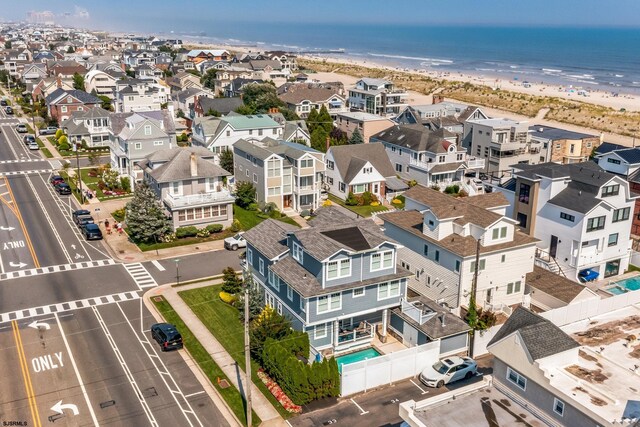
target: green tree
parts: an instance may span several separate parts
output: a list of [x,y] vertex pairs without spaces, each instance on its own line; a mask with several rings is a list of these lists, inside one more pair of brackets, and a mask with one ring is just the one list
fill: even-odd
[[112,102],[112,101],[109,97],[102,95],[97,95],[97,96],[102,102],[102,103],[101,107],[106,110],[109,111],[113,111]]
[[318,126],[311,134],[311,147],[319,151],[326,152],[327,148],[327,139],[329,136],[328,132],[322,127]]
[[4,45],[5,49],[12,49],[12,42],[10,40],[6,40],[8,41],[5,41]]
[[214,117],[221,117],[221,113],[214,109],[210,108],[205,112],[204,116],[207,117],[211,116]]
[[76,71],[73,76],[73,85],[74,89],[80,90],[84,90],[85,86],[84,85],[84,77],[78,73]]
[[242,181],[236,184],[236,204],[242,208],[246,209],[251,204],[255,202],[256,193],[256,189],[252,183],[248,181]]
[[285,120],[289,121],[300,120],[300,117],[292,110],[288,108],[284,107],[280,107],[279,110],[285,119]]
[[99,162],[100,156],[99,152],[92,150],[88,153],[88,157],[89,164],[93,167],[94,167],[98,166]]
[[211,68],[206,71],[204,75],[202,76],[200,81],[203,86],[209,89],[214,90],[215,78],[218,70],[213,68]]
[[364,140],[361,133],[359,131],[357,127],[352,134],[352,135],[349,140],[349,144],[360,144],[364,143]]
[[250,106],[246,105],[242,105],[235,110],[236,113],[243,115],[249,115],[253,114],[254,111],[253,110]]
[[317,120],[317,124],[325,130],[327,134],[331,132],[333,128],[333,120],[328,112],[327,108],[323,104],[318,114]]
[[223,270],[223,280],[222,291],[231,294],[236,294],[242,290],[242,279],[237,273],[234,268],[229,266]]
[[232,174],[234,173],[234,162],[233,151],[230,149],[226,149],[221,152],[219,158],[220,166],[227,171]]
[[236,302],[236,307],[238,308],[240,320],[244,321],[244,302],[245,294],[244,290],[248,288],[249,306],[249,321],[251,321],[261,313],[264,306],[263,294],[258,285],[255,285],[251,271],[249,271],[245,276],[243,282],[243,292],[240,292],[239,298]]
[[318,112],[316,108],[312,108],[307,117],[306,121],[309,132],[311,133],[315,130],[318,125],[317,123],[318,121]]
[[9,77],[9,72],[6,70],[0,70],[0,82],[7,84]]
[[270,338],[278,341],[286,337],[290,333],[291,327],[291,321],[277,312],[274,307],[267,305],[262,310],[260,314],[252,321],[250,329],[250,339],[252,346],[252,354],[256,359],[261,360],[263,346],[266,340]]
[[171,231],[171,225],[154,193],[145,181],[136,186],[132,200],[127,203],[125,207],[127,224],[132,239],[144,243],[149,243]]
[[75,48],[72,46],[70,46],[68,47],[66,52],[69,53],[73,53],[75,52]]

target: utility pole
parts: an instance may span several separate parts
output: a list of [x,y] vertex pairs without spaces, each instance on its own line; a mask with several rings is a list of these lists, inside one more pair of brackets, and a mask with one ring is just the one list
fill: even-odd
[[245,382],[245,394],[247,406],[246,418],[247,420],[247,426],[251,427],[252,423],[251,379],[250,345],[249,324],[249,286],[245,280],[244,303],[244,329],[245,351],[245,373],[246,377]]
[[[480,248],[480,239],[477,240],[474,273],[472,282],[470,303],[469,306],[469,310],[471,310],[471,304],[476,305],[476,301],[477,285],[479,268]],[[473,358],[475,336],[476,330],[472,329],[470,339],[469,353],[471,358]],[[476,325],[473,325],[472,328],[474,327]]]
[[82,188],[82,181],[80,172],[79,161],[79,146],[78,148],[79,143],[76,141],[73,146],[74,146],[76,154],[76,162],[77,184],[77,189],[79,190],[81,199],[81,204],[84,204],[84,194]]

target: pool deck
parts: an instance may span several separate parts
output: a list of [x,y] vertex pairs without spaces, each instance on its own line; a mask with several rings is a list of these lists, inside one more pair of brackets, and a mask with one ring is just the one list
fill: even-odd
[[602,279],[597,281],[584,283],[586,287],[598,293],[602,297],[607,298],[615,295],[605,290],[612,286],[616,282],[631,278],[640,276],[640,272],[634,271],[610,278]]

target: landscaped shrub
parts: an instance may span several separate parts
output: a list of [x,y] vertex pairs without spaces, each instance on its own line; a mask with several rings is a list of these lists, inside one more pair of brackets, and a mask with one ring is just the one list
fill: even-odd
[[380,202],[376,201],[372,202],[371,201],[370,206],[376,207],[380,205]]
[[196,236],[200,238],[205,238],[209,236],[210,235],[210,231],[205,228],[201,228],[203,229],[199,229],[197,234]]
[[256,211],[260,208],[259,207],[257,203],[250,203],[247,207],[246,209],[250,211]]
[[325,200],[322,204],[322,206],[326,207],[331,206],[332,206],[332,202],[329,200]]
[[349,192],[347,197],[345,201],[345,204],[348,206],[355,206],[358,204],[358,200],[352,192]]
[[220,299],[227,304],[232,305],[236,302],[237,298],[235,295],[227,293],[228,292],[221,291],[219,294]]
[[273,210],[269,213],[269,217],[275,219],[281,218],[283,215],[281,212],[276,209],[274,210]]
[[180,227],[176,229],[176,237],[179,238],[193,237],[197,235],[199,231],[197,227],[193,226],[186,226],[184,227]]
[[67,144],[68,146],[69,142],[68,139],[66,135],[62,135],[61,137],[57,139],[58,145]]
[[63,151],[67,151],[70,150],[71,147],[70,146],[68,143],[61,143],[58,145],[58,149]]
[[241,224],[239,220],[238,219],[234,219],[231,226],[228,228],[233,232],[237,232],[241,230]]
[[112,212],[111,214],[114,219],[118,222],[120,222],[124,221],[125,213],[125,209],[123,208]]
[[310,216],[310,211],[305,209],[301,211],[301,215],[302,217],[306,217]]
[[222,231],[223,229],[223,225],[221,224],[211,224],[206,227],[206,229],[211,233],[218,233]]
[[58,129],[55,134],[55,139],[58,140],[64,135],[64,133],[62,129]]
[[130,192],[131,190],[131,182],[129,177],[127,176],[124,176],[120,177],[120,188],[126,192]]

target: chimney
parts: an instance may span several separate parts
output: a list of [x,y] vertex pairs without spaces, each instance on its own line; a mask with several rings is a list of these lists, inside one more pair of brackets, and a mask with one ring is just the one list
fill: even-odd
[[443,314],[445,313],[441,314],[440,318],[441,322],[441,326],[444,328],[446,326],[445,321],[445,314]]
[[192,177],[197,177],[198,175],[197,162],[197,158],[195,154],[193,153],[191,153],[190,158],[190,172]]

